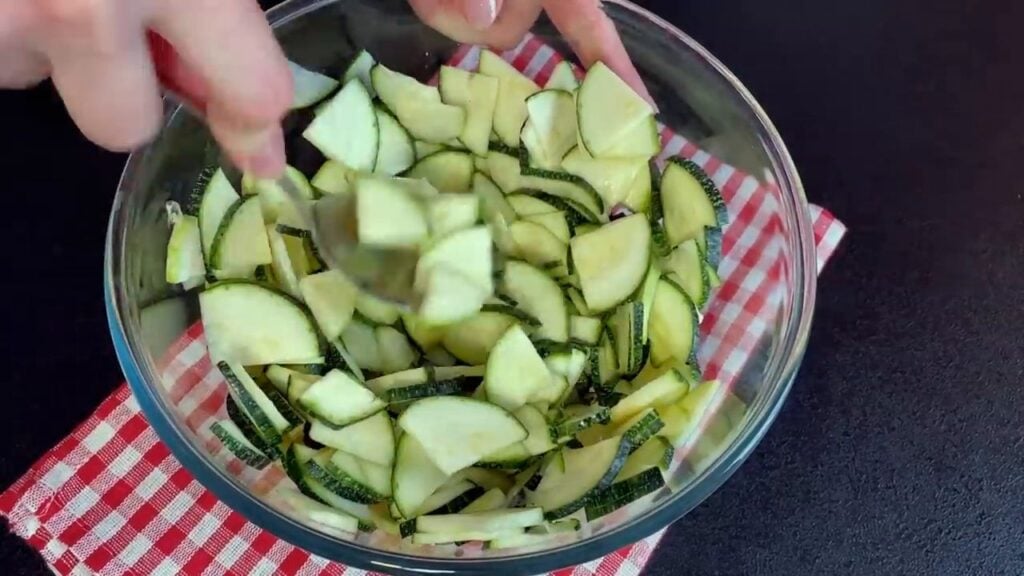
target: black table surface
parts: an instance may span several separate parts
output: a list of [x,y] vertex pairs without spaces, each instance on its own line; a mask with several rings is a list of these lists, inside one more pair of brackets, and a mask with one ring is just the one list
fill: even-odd
[[[810,200],[831,209],[851,227],[849,235],[821,278],[813,333],[804,364],[781,415],[751,457],[721,489],[670,530],[646,572],[651,576],[686,574],[1024,574],[1024,444],[1022,372],[1024,368],[1024,203],[1020,169],[1024,162],[1024,80],[1019,63],[1023,45],[1024,4],[1018,2],[838,0],[651,0],[642,2],[701,41],[743,80],[775,121],[800,168]],[[102,248],[110,200],[125,157],[98,150],[77,134],[49,85],[29,92],[0,92],[0,171],[5,175],[7,224],[0,226],[0,245],[8,248],[2,356],[4,397],[0,404],[0,489],[9,485],[39,456],[81,422],[121,379],[105,324],[101,288]],[[25,543],[6,533],[0,540],[0,574],[38,574],[46,569]]]

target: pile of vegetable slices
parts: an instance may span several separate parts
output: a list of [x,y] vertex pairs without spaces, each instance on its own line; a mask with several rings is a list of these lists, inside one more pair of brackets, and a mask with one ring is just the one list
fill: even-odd
[[491,52],[484,51],[477,73],[444,66],[437,88],[386,68],[364,52],[355,59],[340,82],[294,65],[299,106],[316,106],[316,114],[301,134],[328,159],[310,179],[292,167],[287,174],[312,202],[326,195],[355,195],[359,242],[420,252],[415,284],[424,294],[424,305],[412,314],[357,290],[339,272],[326,269],[292,205],[275,183],[243,177],[237,188],[221,169],[207,173],[186,212],[172,205],[166,281],[198,289],[210,356],[228,384],[227,417],[211,430],[234,455],[255,468],[279,462],[298,489],[287,494],[293,510],[322,528],[347,532],[381,530],[424,545],[485,541],[490,548],[536,547],[662,488],[675,446],[686,444],[722,391],[717,381],[702,381],[695,358],[700,310],[714,286],[727,210],[708,175],[688,160],[672,159],[661,172],[651,161],[660,149],[654,110],[602,63],[591,67],[580,85],[569,64],[561,64],[543,89]]

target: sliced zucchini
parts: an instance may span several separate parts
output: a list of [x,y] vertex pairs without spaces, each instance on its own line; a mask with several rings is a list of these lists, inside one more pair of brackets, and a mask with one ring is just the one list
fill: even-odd
[[326,446],[351,454],[364,460],[389,467],[394,463],[395,445],[394,431],[391,419],[384,410],[374,415],[340,429],[325,425],[317,420],[312,420],[308,433],[309,438]]
[[450,193],[443,193],[429,200],[427,210],[432,238],[440,238],[455,232],[473,227],[480,220],[480,200],[472,194]]
[[487,226],[478,226],[451,234],[440,240],[421,256],[417,268],[417,275],[427,274],[431,268],[442,265],[461,274],[485,292],[488,298],[493,291],[493,262],[491,232]]
[[499,92],[500,84],[498,79],[479,74],[475,74],[456,68],[443,66],[440,73],[440,88],[442,100],[447,104],[462,106],[466,111],[466,122],[462,133],[458,138],[471,151],[478,156],[486,156],[489,144]]
[[461,193],[469,192],[472,187],[472,180],[475,169],[472,155],[464,152],[453,150],[441,150],[419,160],[404,175],[410,178],[424,178],[440,191],[444,192]]
[[355,183],[356,199],[356,213],[359,243],[374,247],[389,249],[416,248],[429,237],[429,227],[425,207],[421,201],[404,186],[394,179],[372,176],[363,176]]
[[661,471],[657,468],[649,468],[637,474],[622,480],[617,480],[607,488],[597,491],[586,505],[586,513],[588,520],[593,521],[635,501],[659,490],[666,485]]
[[709,289],[713,290],[721,285],[722,281],[717,271],[713,268],[711,264],[705,261],[705,272],[708,277]]
[[358,293],[358,289],[339,272],[334,270],[329,270],[321,273],[306,276],[299,281],[300,292],[326,338],[334,341],[341,335],[352,318]]
[[596,315],[587,305],[582,293],[575,287],[571,286],[566,289],[566,293],[577,313],[583,316],[594,316]]
[[[248,442],[251,444],[261,453],[272,459],[280,458],[281,452],[276,444],[272,444],[265,440],[256,428],[253,422],[250,418],[242,409],[230,394],[225,399],[225,406],[227,415],[231,421],[239,430]],[[277,436],[272,433],[271,436]]]
[[501,190],[490,177],[480,172],[476,172],[473,176],[472,192],[480,200],[480,209],[485,219],[490,222],[494,215],[501,215],[507,223],[514,221],[517,216],[516,212]]
[[206,272],[204,261],[199,223],[197,217],[182,215],[178,207],[172,218],[172,231],[168,242],[165,269],[165,281],[169,284],[181,284],[187,289],[202,285]]
[[483,488],[490,490],[495,488],[505,492],[509,490],[513,487],[513,479],[503,472],[477,467],[465,469],[456,474],[453,478],[459,478],[466,479]]
[[556,207],[545,201],[528,194],[522,193],[517,193],[508,195],[507,200],[513,209],[518,217],[526,218],[560,212]]
[[638,301],[628,301],[617,308],[611,318],[611,328],[614,332],[617,358],[618,362],[618,371],[624,378],[629,379],[638,374],[643,367],[646,360],[645,348],[646,342],[643,331],[645,314],[643,302]]
[[562,442],[593,426],[601,424],[607,424],[611,422],[609,408],[597,405],[573,405],[565,408],[562,412],[558,423],[551,427],[551,435],[557,442]]
[[641,158],[645,160],[649,160],[658,154],[661,149],[660,137],[657,122],[653,116],[633,126],[628,130],[607,149],[603,152],[602,157],[607,158]]
[[[612,159],[596,159],[588,155],[584,148],[576,147],[563,158],[561,165],[564,170],[586,180],[601,196],[608,211],[620,204],[626,204],[635,209],[634,205],[628,202],[636,187],[643,187],[643,178],[638,184],[638,179],[644,174],[649,187],[649,171],[647,162],[644,158]],[[636,197],[642,197],[642,192],[635,192]]]
[[569,61],[563,60],[556,65],[552,73],[544,87],[545,90],[558,89],[573,92],[580,86],[572,67]]
[[717,270],[720,263],[722,252],[722,228],[709,228],[705,227],[702,232],[697,236],[696,240],[702,255],[707,263],[710,270],[714,271],[717,276]]
[[280,488],[275,492],[289,507],[300,518],[322,528],[326,528],[331,531],[338,531],[346,533],[355,533],[359,531],[360,520],[355,517],[324,504],[297,491],[289,488]]
[[362,320],[367,323],[378,325],[392,325],[397,323],[401,316],[401,309],[396,305],[390,302],[385,301],[365,292],[360,292],[355,301],[355,307],[357,312],[362,315]]
[[392,494],[391,479],[391,465],[383,465],[362,459],[342,451],[331,451],[329,470],[335,477],[350,480],[350,483],[359,486],[369,500],[373,503],[382,501],[389,498]]
[[[466,319],[479,312],[485,301],[489,298],[491,293],[481,285],[478,278],[471,278],[463,271],[448,263],[442,263],[428,268],[423,272],[417,272],[416,285],[424,296],[417,312],[427,322],[437,325],[451,324]],[[458,235],[453,233],[448,239]],[[421,257],[420,266],[425,261]]]
[[583,316],[570,316],[570,342],[575,342],[591,346],[598,346],[603,328],[603,327],[600,319]]
[[474,500],[484,492],[469,480],[456,480],[454,477],[433,493],[422,505],[417,515],[428,514],[450,514],[459,513]]
[[565,155],[577,144],[577,129],[575,111],[575,100],[571,92],[562,90],[542,90],[529,97],[526,101],[528,118],[522,129],[521,140],[522,144],[528,151],[531,162],[544,169],[554,170],[559,168]]
[[[302,298],[297,267],[293,262],[287,241],[286,237],[277,232],[275,225],[268,225],[265,230],[272,257],[271,265],[274,278],[283,289],[291,295],[297,298]],[[304,269],[305,262],[301,262],[298,266]],[[305,255],[301,253],[297,254],[301,257]],[[301,241],[298,246],[302,248]]]
[[663,375],[632,393],[621,400],[612,408],[610,413],[613,423],[621,425],[649,408],[655,408],[675,403],[689,392],[690,382],[675,370],[671,370]]
[[[636,214],[612,222],[591,233],[573,238],[570,245],[575,268],[579,275],[583,295],[590,311],[601,312],[613,308],[635,292],[643,281],[649,267],[651,235],[650,227],[646,215]],[[608,262],[616,262],[617,266],[609,266]]]
[[525,220],[521,220],[512,223],[509,227],[509,232],[516,247],[515,256],[519,256],[531,264],[549,271],[551,276],[560,277],[569,274],[568,251],[568,246],[541,224]]
[[597,222],[597,216],[605,213],[604,201],[598,192],[584,180],[567,172],[545,171],[537,171],[530,175],[521,175],[519,179],[519,189],[538,191],[570,202],[586,215],[588,220]]
[[535,526],[544,523],[544,512],[538,508],[521,508],[519,509],[498,510],[485,512],[423,516],[418,518],[416,522],[417,532],[421,534],[453,534],[476,533],[500,533]]
[[294,374],[301,374],[300,372],[280,365],[272,365],[267,367],[265,374],[270,383],[280,392],[287,394],[289,386],[289,378]]
[[356,364],[361,368],[375,372],[383,372],[383,364],[375,331],[373,326],[357,320],[352,320],[346,327],[340,338],[341,342]]
[[691,239],[682,243],[675,248],[664,264],[672,279],[676,281],[685,291],[698,310],[705,305],[710,289],[710,279],[707,273],[706,264],[695,239]]
[[221,441],[231,454],[246,464],[258,469],[264,468],[271,462],[270,458],[260,451],[258,447],[251,443],[238,427],[229,419],[215,421],[210,427],[211,433]]
[[217,364],[218,368],[227,383],[228,390],[238,406],[249,419],[258,434],[267,444],[276,445],[280,443],[284,433],[291,429],[292,425],[287,418],[279,412],[277,407],[241,366],[237,364],[230,364],[222,361]]
[[524,405],[517,409],[513,414],[528,432],[528,436],[523,441],[504,448],[486,456],[480,462],[481,466],[504,468],[518,468],[529,462],[533,457],[544,454],[556,447],[552,441],[549,427],[544,414],[536,408],[530,405]]
[[307,69],[289,60],[288,66],[292,76],[294,93],[291,108],[294,110],[308,107],[322,100],[337,88],[339,84],[337,80]]
[[526,99],[539,90],[537,85],[493,52],[484,49],[480,56],[479,73],[499,80],[499,86],[493,121],[493,131],[504,144],[514,147],[519,146],[520,131],[527,117]]
[[652,362],[657,366],[676,360],[683,362],[693,361],[699,324],[696,308],[682,287],[671,280],[663,278],[659,281],[653,304],[649,326],[650,350]]
[[488,312],[482,311],[474,316],[448,328],[443,337],[442,341],[445,348],[460,360],[469,364],[480,365],[487,363],[488,357],[497,342],[516,321],[515,317],[503,312]]
[[350,80],[326,105],[303,132],[303,137],[319,149],[327,158],[337,161],[354,170],[363,171],[373,171],[379,150],[380,131],[377,115],[372,99],[366,88],[360,81]]
[[[243,190],[248,190],[247,194],[255,194],[259,197],[265,223],[278,222],[293,225],[302,225],[302,220],[293,200],[275,179],[257,179],[246,173],[242,179]],[[302,172],[291,166],[286,166],[285,176],[305,200],[314,200],[314,191],[309,181]]]
[[230,280],[216,283],[200,293],[199,299],[205,336],[213,362],[225,360],[247,366],[257,365],[302,363],[323,355],[319,335],[311,315],[297,300],[282,292],[257,283],[241,280]]
[[443,104],[437,88],[422,84],[410,77],[393,71],[378,63],[371,72],[373,85],[382,102],[396,115],[399,121],[415,139],[426,142],[442,144],[456,138],[463,132],[466,116],[463,108]]
[[249,197],[240,199],[233,204],[224,215],[213,242],[209,259],[210,267],[223,278],[246,276],[258,266],[271,263],[273,259],[267,236],[259,197]]
[[419,358],[419,352],[413,348],[405,334],[390,326],[377,326],[375,332],[382,371],[390,373],[396,372],[410,368]]
[[613,437],[588,447],[562,450],[562,465],[550,465],[546,467],[541,481],[536,490],[527,496],[528,504],[542,508],[546,519],[555,520],[566,516],[585,506],[602,489],[610,485],[621,469],[629,454],[629,445],[620,437]]
[[424,448],[431,461],[445,474],[452,474],[476,462],[486,455],[525,439],[528,433],[515,417],[505,410],[495,405],[466,398],[441,396],[419,400],[407,408],[398,419],[398,424],[407,434],[416,438]]
[[715,184],[699,166],[691,161],[679,158],[672,158],[667,165],[663,174],[660,192],[664,215],[664,223],[669,242],[674,246],[701,235],[706,227],[719,228],[725,225],[728,217],[725,203]]
[[[365,474],[355,466],[357,477],[351,476],[346,471],[336,467],[331,457],[335,454],[345,454],[326,449],[318,452],[306,462],[305,468],[311,478],[332,494],[340,498],[361,504],[372,504],[383,499],[382,495],[376,492],[371,485]],[[375,478],[376,482],[381,479]]]
[[334,195],[337,194],[346,194],[350,192],[354,181],[358,173],[339,162],[328,160],[319,169],[311,181],[311,185],[317,190],[324,194]]
[[353,79],[359,80],[366,88],[372,97],[376,96],[370,76],[372,70],[376,64],[374,57],[367,50],[361,50],[348,66],[341,81],[346,84]]
[[210,257],[215,238],[226,213],[239,200],[239,196],[230,183],[222,170],[218,169],[210,179],[205,188],[200,199],[197,218],[200,230],[203,252],[206,258]]
[[660,409],[664,414],[665,427],[659,432],[668,442],[676,446],[681,446],[687,443],[697,429],[707,413],[715,404],[721,396],[723,389],[719,381],[711,380],[699,384],[674,404]]
[[422,444],[412,434],[403,434],[398,442],[392,479],[393,500],[401,515],[406,518],[413,518],[429,497],[448,480],[450,475],[440,470],[428,456]]
[[299,398],[299,404],[308,412],[329,426],[342,427],[362,420],[384,409],[386,405],[368,389],[348,375],[338,370],[332,370],[306,390]]
[[505,508],[506,502],[506,495],[500,488],[491,488],[472,502],[462,509],[461,513],[472,513],[485,512]]
[[630,444],[630,453],[634,452],[651,439],[664,428],[665,424],[656,409],[648,408],[617,427],[614,433],[622,436],[624,441]]
[[416,154],[412,138],[396,119],[389,112],[377,106],[376,111],[378,125],[380,134],[377,155],[373,171],[393,176],[405,171],[411,167],[416,161]]
[[641,303],[643,307],[643,330],[642,337],[645,344],[648,340],[649,336],[650,317],[653,307],[655,297],[657,293],[658,282],[661,278],[661,271],[656,259],[652,258],[651,264],[648,270],[639,294]]
[[579,89],[577,100],[577,114],[579,126],[580,140],[590,155],[601,158],[636,126],[653,119],[654,111],[649,103],[644,100],[606,65],[597,61],[589,70]]
[[469,86],[473,73],[459,68],[445,65],[440,68],[439,75],[438,86],[441,99],[445,104],[460,106],[465,106],[469,100]]
[[538,224],[545,228],[560,241],[564,244],[568,244],[571,238],[571,231],[564,211],[551,212],[524,217],[524,220]]
[[541,320],[542,325],[533,332],[535,337],[556,342],[567,342],[569,337],[569,317],[565,297],[557,283],[541,270],[523,262],[510,261],[506,264],[502,281],[501,291],[518,302],[520,308],[533,317]]

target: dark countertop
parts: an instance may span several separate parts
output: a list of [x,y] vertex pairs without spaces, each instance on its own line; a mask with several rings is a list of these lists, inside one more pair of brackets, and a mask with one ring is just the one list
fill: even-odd
[[[1012,2],[729,0],[641,0],[699,40],[742,78],[774,120],[799,165],[810,199],[834,211],[852,230],[820,281],[815,325],[806,359],[786,406],[760,446],[732,479],[669,532],[646,574],[796,575],[801,574],[1024,574],[1024,450],[1024,387],[1020,386],[1024,363],[1024,188],[1018,172],[1024,155],[1024,79],[1016,62],[1024,46],[1018,27],[1024,19],[1024,4]],[[101,261],[107,211],[124,158],[96,149],[78,136],[49,87],[22,93],[0,92],[7,223],[0,230],[8,264],[3,353],[5,397],[0,406],[0,488],[5,487],[87,415],[120,379],[102,312]],[[38,574],[40,563],[16,538],[0,536],[0,573]]]

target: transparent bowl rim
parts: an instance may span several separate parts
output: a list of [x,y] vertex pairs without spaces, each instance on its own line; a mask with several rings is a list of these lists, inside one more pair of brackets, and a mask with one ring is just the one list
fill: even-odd
[[[816,262],[812,226],[802,182],[780,135],[759,104],[737,78],[704,47],[666,21],[627,0],[603,0],[652,23],[694,52],[727,83],[750,110],[765,140],[765,148],[775,166],[784,208],[791,219],[797,241],[793,249],[794,302],[781,322],[790,329],[766,367],[767,390],[759,395],[764,400],[751,407],[750,416],[731,444],[690,485],[631,521],[597,536],[561,547],[514,556],[487,558],[446,559],[394,553],[335,539],[301,524],[270,508],[212,463],[187,437],[190,433],[182,427],[146,376],[156,381],[159,375],[140,340],[128,334],[125,320],[131,305],[124,285],[119,280],[126,231],[122,219],[126,197],[134,185],[146,152],[145,148],[131,154],[119,182],[108,225],[105,254],[104,293],[108,323],[117,356],[128,383],[147,420],[172,453],[197,480],[231,508],[261,528],[305,550],[334,561],[369,570],[433,574],[538,574],[593,560],[645,538],[690,512],[723,484],[750,455],[777,416],[791,388],[807,344],[813,314],[816,285]],[[268,20],[276,27],[339,0],[289,0],[267,11]]]

